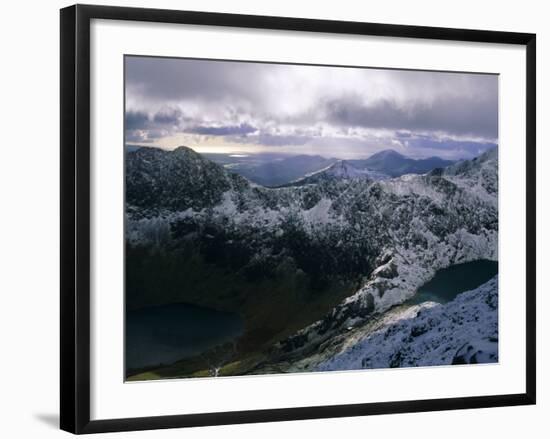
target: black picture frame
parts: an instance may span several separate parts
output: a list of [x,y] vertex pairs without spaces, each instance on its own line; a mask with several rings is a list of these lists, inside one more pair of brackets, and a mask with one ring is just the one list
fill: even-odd
[[[60,111],[61,151],[61,274],[60,425],[62,429],[76,434],[183,427],[357,416],[535,404],[536,398],[536,292],[535,169],[536,151],[536,34],[352,22],[185,11],[81,5],[75,5],[60,10],[60,71],[61,107]],[[527,168],[526,293],[526,392],[517,394],[421,400],[212,413],[188,414],[120,419],[90,420],[90,129],[90,23],[94,19],[170,23],[327,33],[510,44],[526,46],[526,126]]]

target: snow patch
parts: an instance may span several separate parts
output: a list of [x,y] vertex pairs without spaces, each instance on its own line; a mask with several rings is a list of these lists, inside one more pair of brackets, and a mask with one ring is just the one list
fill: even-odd
[[474,290],[460,294],[452,301],[444,305],[428,302],[408,308],[382,320],[378,326],[357,337],[355,343],[346,346],[338,353],[318,365],[316,369],[321,371],[374,368],[426,366],[477,363],[490,363],[498,361],[498,281],[496,277]]

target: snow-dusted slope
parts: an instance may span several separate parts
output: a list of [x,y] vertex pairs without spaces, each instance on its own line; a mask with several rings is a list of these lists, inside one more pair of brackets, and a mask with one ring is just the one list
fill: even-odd
[[377,325],[361,337],[356,337],[355,343],[346,347],[340,352],[319,364],[316,369],[320,371],[372,368],[423,366],[498,362],[498,282],[496,277],[474,290],[460,294],[452,301],[444,305],[428,302],[411,307],[382,319]]

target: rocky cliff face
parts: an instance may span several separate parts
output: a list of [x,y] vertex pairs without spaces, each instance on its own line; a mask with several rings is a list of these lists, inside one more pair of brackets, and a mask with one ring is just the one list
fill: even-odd
[[243,178],[230,173],[187,148],[181,147],[171,152],[144,147],[127,155],[127,239],[129,243],[170,247],[175,242],[183,240],[206,239],[216,243],[217,248],[230,252],[228,258],[240,257],[237,269],[260,269],[265,274],[284,267],[310,274],[313,281],[321,283],[328,279],[357,279],[359,283],[356,291],[322,319],[279,344],[282,352],[296,351],[327,338],[334,332],[359,323],[372,314],[382,312],[410,298],[418,287],[432,277],[436,270],[458,263],[479,259],[497,259],[498,216],[497,205],[497,150],[492,150],[473,160],[460,162],[422,175],[404,175],[395,179],[375,180],[361,173],[345,172],[345,178],[327,178],[280,188],[269,188],[253,185]]

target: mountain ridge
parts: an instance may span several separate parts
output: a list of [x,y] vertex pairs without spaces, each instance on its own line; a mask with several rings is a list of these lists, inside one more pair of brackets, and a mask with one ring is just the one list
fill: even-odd
[[[341,159],[329,158],[319,155],[300,154],[280,157],[269,157],[266,162],[262,159],[255,159],[253,154],[244,159],[240,157],[234,160],[230,160],[231,155],[217,154],[206,154],[202,156],[222,165],[231,172],[243,176],[253,183],[268,187],[276,187],[297,184],[309,184],[305,180],[313,175],[329,169],[333,165],[343,162],[350,167],[354,176],[350,175],[351,178],[363,178],[368,174],[375,180],[401,176],[408,173],[423,174],[437,168],[445,167],[456,162],[449,160],[445,160],[436,156],[420,159],[410,158],[392,149],[387,149],[374,154],[365,159]],[[152,146],[142,147],[134,145],[126,145],[126,153],[132,153],[142,149],[160,149]]]

